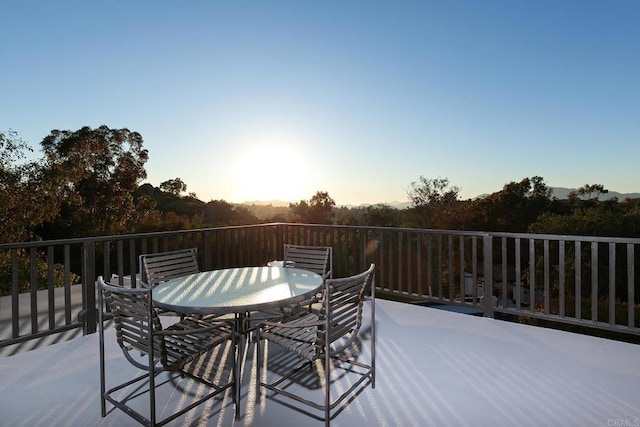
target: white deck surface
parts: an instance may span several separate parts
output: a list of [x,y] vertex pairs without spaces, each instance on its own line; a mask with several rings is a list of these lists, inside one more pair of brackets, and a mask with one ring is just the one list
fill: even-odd
[[[406,304],[377,300],[377,382],[374,390],[369,385],[332,420],[333,426],[544,426],[640,426],[640,346],[631,344]],[[135,421],[117,409],[111,410],[105,419],[100,416],[99,392],[98,333],[7,357],[0,357],[0,426],[119,426],[137,425]],[[323,422],[291,409],[271,399],[264,399],[256,406],[252,372],[255,346],[247,350],[242,392],[242,419],[238,422],[233,419],[233,408],[229,398],[201,406],[171,425],[252,426],[292,426],[323,425]],[[113,336],[113,331],[109,329],[107,359],[108,378],[131,378],[137,372],[122,356]],[[158,414],[180,403],[184,395],[167,383],[159,391]],[[368,360],[369,342],[365,339],[361,359]],[[321,396],[320,390],[312,390],[316,395]]]

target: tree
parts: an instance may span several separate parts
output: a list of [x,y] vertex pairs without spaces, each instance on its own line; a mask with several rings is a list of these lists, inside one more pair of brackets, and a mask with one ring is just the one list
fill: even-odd
[[[569,202],[577,209],[584,209],[596,207],[601,203],[599,199],[602,194],[608,193],[608,189],[605,189],[603,185],[599,184],[585,184],[585,185],[569,193],[568,198]],[[617,201],[617,197],[613,199]]]
[[528,195],[530,199],[542,198],[543,199],[550,199],[553,194],[553,190],[548,187],[544,182],[544,178],[539,176],[535,176],[530,179],[531,186]]
[[143,147],[143,138],[139,133],[124,129],[111,129],[106,126],[101,126],[96,129],[85,127],[74,132],[54,130],[41,142],[46,158],[48,172],[58,187],[57,192],[61,199],[61,213],[57,219],[45,228],[50,237],[72,237],[119,233],[127,230],[127,225],[134,214],[133,193],[137,188],[139,181],[146,177],[144,166],[148,158],[148,152]]
[[589,185],[591,184],[586,184],[576,190],[570,192],[568,197],[571,199],[578,197],[583,197],[587,200],[599,200],[600,195],[608,193],[608,189],[605,189],[602,184],[597,184]]
[[[640,199],[626,201],[626,203],[600,203],[594,207],[579,208],[568,214],[559,214],[551,212],[546,212],[539,216],[537,221],[530,225],[528,232],[533,233],[547,234],[636,238],[640,237]],[[581,274],[582,289],[583,295],[588,295],[591,291],[592,273],[598,274],[598,283],[609,283],[610,278],[608,274],[613,265],[613,271],[625,271],[628,267],[627,256],[633,256],[620,248],[623,254],[612,258],[605,256],[599,256],[596,261],[600,264],[593,268],[590,257],[593,249],[588,245],[583,245],[581,251],[584,262]],[[576,283],[571,281],[575,276],[575,268],[574,264],[576,245],[566,245],[565,259],[569,261],[564,267],[568,282],[565,288],[570,295]],[[616,275],[615,279],[616,287],[616,298],[627,301],[627,282],[623,275]],[[607,287],[600,287],[600,297],[606,297]],[[636,252],[634,263],[638,265],[638,256]],[[604,244],[600,244],[601,248],[606,251]]]
[[52,188],[52,181],[46,177],[39,161],[26,162],[26,152],[34,151],[13,131],[9,130],[6,134],[0,131],[0,242],[12,242],[37,239],[39,237],[34,234],[34,228],[46,221],[52,220],[58,214],[59,200]]
[[536,221],[537,217],[551,207],[551,196],[552,192],[546,185],[543,178],[536,176],[532,178],[525,178],[518,182],[513,181],[505,185],[501,191],[491,194],[485,198],[474,201],[473,208],[482,221],[476,221],[480,228],[493,231],[526,232],[528,225]]
[[142,232],[163,231],[162,217],[161,212],[157,210],[157,202],[152,196],[146,195],[140,195],[135,200],[135,204],[134,215],[131,219],[131,223],[129,229],[134,232]]
[[292,216],[295,221],[303,223],[320,224],[333,224],[335,201],[329,196],[328,192],[318,191],[311,199],[309,202],[302,200],[298,203],[293,203],[289,206]]
[[165,181],[160,184],[160,188],[161,190],[172,194],[178,196],[187,189],[187,186],[180,178],[176,178],[171,180]]
[[257,219],[246,207],[236,206],[223,200],[212,200],[205,205],[203,222],[205,226],[211,226],[216,227],[223,226],[240,225],[257,223]]
[[398,209],[394,208],[387,204],[379,204],[375,205],[367,206],[364,216],[365,225],[372,226],[395,227],[400,227],[402,223],[402,217],[400,212]]
[[407,193],[414,207],[421,217],[423,222],[422,226],[428,228],[432,228],[436,226],[440,220],[452,215],[453,209],[458,201],[459,188],[455,186],[450,186],[448,178],[442,178],[430,179],[420,176],[419,181],[411,183],[411,187]]
[[351,208],[342,206],[340,207],[334,208],[334,220],[335,224],[342,225],[355,226],[364,225],[365,221],[364,216],[366,211],[366,207],[351,207]]

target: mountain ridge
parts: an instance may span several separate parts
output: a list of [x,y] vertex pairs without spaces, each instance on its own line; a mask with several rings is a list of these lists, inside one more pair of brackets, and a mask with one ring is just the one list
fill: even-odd
[[[598,200],[602,201],[611,199],[615,197],[620,201],[628,199],[640,198],[640,192],[626,193],[621,193],[614,191],[609,191],[606,193],[599,195]],[[576,188],[554,187],[548,187],[553,191],[551,196],[561,200],[567,199],[570,193],[577,190]],[[490,194],[485,193],[472,198],[472,200],[489,196]]]
[[[360,208],[377,205],[388,205],[397,209],[405,209],[411,206],[412,202],[408,201],[404,202],[396,201],[390,202],[364,203],[356,205],[352,204],[341,204],[336,207],[349,208]],[[264,201],[256,200],[235,204],[243,206],[261,206],[288,207],[292,203],[298,203],[279,200],[270,200]],[[632,199],[636,198],[640,198],[640,192],[626,193],[621,193],[614,191],[609,191],[608,193],[600,194],[598,199],[602,201],[611,199],[614,197],[621,201],[628,198]],[[549,187],[553,192],[551,196],[561,200],[567,199],[569,194],[573,191],[578,191],[574,188],[556,187]],[[473,200],[486,197],[490,195],[488,192],[471,198]]]

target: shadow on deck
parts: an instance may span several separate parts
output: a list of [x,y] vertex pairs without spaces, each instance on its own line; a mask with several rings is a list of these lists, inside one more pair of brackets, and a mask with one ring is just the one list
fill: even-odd
[[[375,390],[368,386],[344,408],[331,423],[336,426],[386,425],[390,426],[461,425],[477,426],[494,425],[634,425],[640,421],[640,372],[637,368],[640,357],[640,346],[632,344],[509,322],[471,316],[403,303],[377,300],[377,378]],[[104,418],[100,418],[98,334],[92,334],[0,359],[0,412],[2,425],[124,426],[137,424],[121,411],[113,410]],[[256,406],[254,380],[254,346],[248,346],[243,354],[246,364],[243,374],[241,420],[235,422],[230,396],[205,404],[177,420],[173,425],[264,426],[277,425],[322,425],[322,422],[268,398]],[[109,377],[115,380],[131,377],[137,372],[122,356],[111,331],[107,336],[107,366]],[[181,404],[184,395],[168,384],[159,390],[159,410],[164,411]],[[267,352],[274,362],[272,369],[277,369],[276,346],[267,346]],[[315,387],[295,386],[301,394],[320,393]],[[369,345],[363,345],[361,358],[369,358]]]

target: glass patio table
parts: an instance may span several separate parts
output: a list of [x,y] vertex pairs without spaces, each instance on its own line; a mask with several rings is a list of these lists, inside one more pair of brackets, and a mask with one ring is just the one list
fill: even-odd
[[247,313],[255,311],[267,311],[305,300],[320,291],[323,284],[322,276],[303,269],[264,266],[266,267],[241,267],[201,272],[169,280],[154,287],[152,294],[153,302],[157,307],[182,314],[234,314],[242,319]]
[[[200,272],[169,280],[154,287],[152,291],[153,304],[160,308],[183,314],[211,314],[218,315],[233,314],[237,330],[246,337],[250,329],[244,324],[248,313],[273,310],[283,306],[303,301],[320,291],[323,285],[322,276],[303,269],[265,266],[267,267],[244,267]],[[241,357],[244,340],[233,340],[239,350],[236,354],[237,375],[240,379],[242,375]],[[240,403],[240,385],[238,385],[235,400]]]

